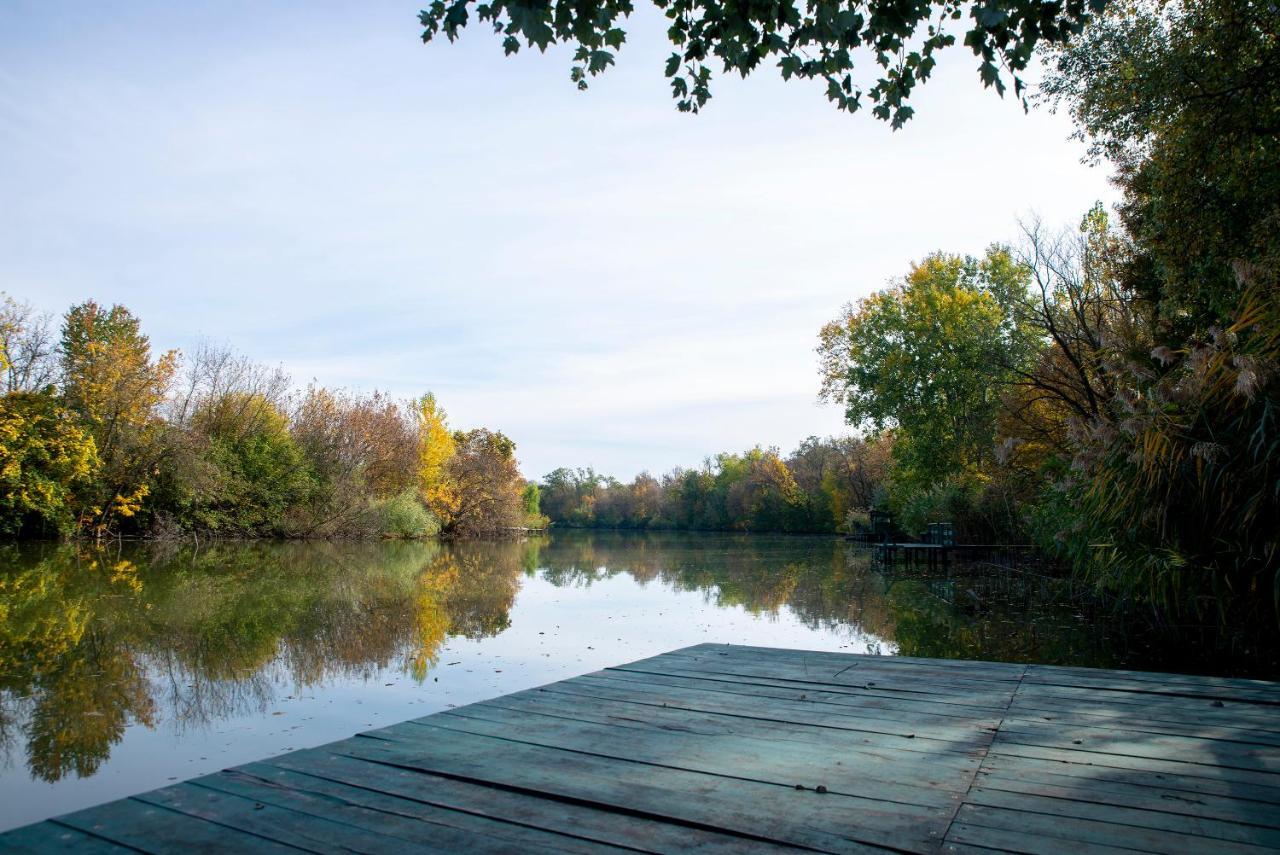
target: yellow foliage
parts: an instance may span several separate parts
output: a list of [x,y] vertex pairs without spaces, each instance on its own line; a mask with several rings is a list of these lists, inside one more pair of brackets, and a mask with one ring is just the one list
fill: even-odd
[[48,395],[18,392],[0,396],[0,532],[14,535],[27,515],[38,515],[53,527],[64,532],[70,529],[74,515],[72,509],[76,494],[87,486],[100,465],[94,438],[74,424],[65,409]]
[[142,484],[127,497],[120,494],[116,495],[112,503],[112,509],[122,517],[132,517],[141,509],[143,502],[150,492],[149,486]]
[[444,519],[456,514],[461,504],[462,497],[455,480],[449,473],[449,464],[456,452],[456,443],[447,423],[447,414],[438,404],[433,393],[427,393],[418,403],[419,445],[419,491],[426,506],[438,518]]
[[411,676],[420,682],[439,661],[438,651],[446,639],[451,627],[446,601],[449,592],[458,582],[458,567],[452,560],[435,561],[432,567],[420,577],[415,601],[415,612],[417,627],[416,648],[411,655],[409,664]]

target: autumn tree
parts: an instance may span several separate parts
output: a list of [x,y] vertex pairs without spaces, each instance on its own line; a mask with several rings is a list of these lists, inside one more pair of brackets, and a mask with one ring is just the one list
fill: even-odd
[[638,474],[631,483],[630,490],[633,496],[633,516],[636,527],[643,528],[660,526],[664,519],[663,494],[662,483],[647,471]]
[[[392,514],[414,516],[411,505],[417,503],[417,472],[419,456],[419,435],[412,418],[399,404],[382,394],[360,395],[335,392],[315,386],[309,387],[292,416],[291,433],[307,458],[316,486],[309,503],[298,511],[298,524],[311,531],[359,533],[379,524],[380,512],[394,501],[397,505]],[[397,532],[403,534],[405,529],[397,524]]]
[[93,505],[84,509],[85,523],[98,532],[106,531],[120,519],[135,516],[151,489],[151,483],[160,454],[163,426],[158,416],[177,365],[177,353],[171,350],[153,361],[148,337],[141,333],[139,320],[127,309],[119,305],[106,309],[92,300],[73,307],[65,316],[58,352],[61,360],[61,388],[67,406],[82,421],[95,443],[102,465],[102,474]]
[[846,527],[850,512],[864,515],[884,499],[883,490],[888,474],[892,445],[890,433],[866,439],[856,436],[826,438],[809,437],[787,458],[786,463],[800,491],[805,530],[822,531]]
[[589,524],[594,521],[596,498],[608,480],[590,468],[576,469],[560,467],[547,474],[542,481],[541,508],[553,521],[563,524]]
[[1026,270],[1012,261],[1007,251],[996,248],[982,260],[937,254],[927,257],[900,282],[846,308],[839,319],[826,325],[820,333],[823,399],[844,403],[849,424],[874,431],[894,430],[894,483],[907,492],[927,489],[948,479],[969,477],[981,471],[994,453],[1002,390],[1012,379],[1011,367],[1018,367],[1034,353],[1033,342],[1011,319],[1006,304],[1025,287]]
[[544,478],[542,507],[555,525],[604,528],[835,532],[844,524],[843,510],[849,507],[868,508],[884,482],[890,442],[849,438],[809,439],[785,461],[776,450],[757,447],[740,454],[723,453],[707,458],[698,469],[675,469],[658,478],[643,471],[628,484],[588,469],[556,469]]
[[444,480],[455,499],[447,504],[438,502],[432,510],[438,509],[442,534],[452,536],[473,536],[499,533],[523,526],[522,499],[525,483],[514,456],[515,443],[503,434],[485,429],[475,429],[467,432],[457,432],[452,436],[454,453],[446,460]]
[[796,528],[802,499],[800,491],[790,471],[779,455],[777,448],[764,449],[756,447],[741,457],[742,472],[726,489],[726,508],[734,526],[745,530],[784,531]]
[[417,472],[419,493],[428,510],[444,525],[447,520],[452,520],[459,511],[461,499],[458,486],[450,467],[451,462],[457,452],[457,441],[448,424],[447,415],[432,393],[427,393],[417,403],[416,415],[418,430],[418,459]]
[[97,473],[99,461],[93,438],[75,422],[73,415],[52,396],[33,392],[11,392],[0,398],[0,534],[11,537],[21,535],[70,534],[75,528],[75,511],[80,503],[80,494],[89,490]]

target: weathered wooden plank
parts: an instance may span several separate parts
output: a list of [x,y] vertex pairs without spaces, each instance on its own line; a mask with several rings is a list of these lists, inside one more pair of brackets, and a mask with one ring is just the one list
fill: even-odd
[[[744,700],[743,694],[723,689],[714,683],[702,683],[696,687],[604,678],[592,675],[542,687],[539,691],[572,697],[607,699],[658,707],[664,706],[716,714],[746,716],[828,728],[854,730],[903,736],[914,734],[918,737],[926,733],[939,739],[953,739],[994,727],[999,718],[993,716],[979,719],[921,712],[908,703],[890,702],[886,705],[877,699],[861,698],[860,702],[830,703],[820,698],[779,691],[781,698],[766,694],[746,696],[751,700]],[[886,716],[886,709],[894,712]]]
[[1193,803],[1209,795],[1252,804],[1256,807],[1280,804],[1280,788],[1250,785],[1204,777],[1152,771],[1142,768],[1120,768],[1069,762],[1061,759],[1020,756],[1005,752],[988,754],[984,760],[979,775],[991,772],[1073,787],[1080,786],[1093,788],[1101,792],[1113,788],[1132,788],[1167,795],[1168,800],[1184,799]]
[[810,651],[779,651],[772,656],[732,646],[704,650],[676,650],[630,664],[645,665],[664,665],[679,662],[682,667],[694,669],[717,669],[731,663],[750,667],[785,669],[795,678],[812,681],[826,680],[843,673],[861,671],[907,678],[925,676],[959,684],[1017,682],[1019,666],[1002,666],[999,671],[985,671],[950,667],[944,664],[910,664],[895,658]]
[[965,804],[989,806],[1049,815],[1155,829],[1172,834],[1202,837],[1248,845],[1252,847],[1280,849],[1280,831],[1250,824],[1247,810],[1238,810],[1214,819],[1153,809],[1149,806],[1137,807],[1085,800],[1077,797],[1087,795],[1077,790],[1065,797],[1025,793],[977,786],[969,794]]
[[[870,745],[926,754],[969,754],[990,744],[992,732],[971,725],[942,728],[915,727],[919,722],[873,726],[866,720],[815,711],[801,703],[783,706],[773,701],[754,704],[749,708],[700,703],[698,698],[657,700],[651,695],[597,688],[589,691],[559,691],[558,685],[518,693],[483,702],[481,709],[497,708],[562,715],[593,722],[663,731],[684,730],[694,734],[738,735],[775,740],[794,740],[830,749],[846,746],[854,748]],[[711,710],[697,708],[701,706],[718,706]]]
[[946,844],[942,847],[941,851],[953,855],[990,855],[990,853],[997,853],[1007,850],[994,849],[986,847],[954,842]]
[[950,812],[828,793],[685,771],[661,766],[612,760],[593,755],[440,730],[423,737],[432,743],[430,748],[375,738],[359,738],[336,744],[332,749],[351,756],[557,798],[764,841],[833,851],[865,852],[884,847],[921,852],[931,851]]
[[1229,707],[1219,708],[1208,705],[1201,709],[1188,709],[1158,705],[1139,708],[1126,704],[1110,703],[1103,697],[1075,697],[1065,698],[1020,692],[1015,696],[1008,713],[1015,718],[1040,718],[1051,720],[1058,716],[1085,718],[1105,723],[1128,722],[1136,726],[1150,722],[1158,726],[1171,725],[1186,728],[1222,728],[1245,732],[1254,736],[1270,740],[1280,738],[1280,732],[1269,719],[1245,718],[1235,715]]
[[1140,781],[1127,782],[1098,778],[1083,778],[1059,775],[1032,769],[1023,769],[1017,774],[996,770],[985,764],[978,774],[976,786],[988,789],[1144,809],[1211,819],[1225,819],[1280,830],[1280,810],[1275,807],[1226,795],[1161,786],[1151,776],[1143,775]]
[[816,674],[825,671],[835,673],[849,670],[876,671],[880,673],[924,674],[949,680],[994,682],[1007,681],[1018,682],[1025,668],[1022,664],[984,662],[960,660],[916,659],[905,657],[791,649],[772,649],[738,645],[702,645],[663,653],[644,662],[663,661],[679,657],[715,662],[717,657],[749,662],[791,663]]
[[722,673],[782,679],[803,684],[833,687],[875,685],[900,691],[957,696],[963,698],[987,698],[1007,696],[1018,683],[1016,675],[1004,674],[998,678],[970,674],[943,672],[923,667],[878,666],[873,656],[847,663],[841,668],[835,663],[812,663],[802,658],[778,657],[748,657],[723,651],[691,656],[677,652],[625,667],[652,670],[674,667],[711,674]]
[[1202,739],[1184,736],[1172,736],[1093,728],[1066,728],[1055,722],[1006,721],[1000,728],[1001,741],[1062,748],[1066,749],[1160,759],[1175,759],[1185,762],[1276,773],[1280,772],[1280,749],[1264,746],[1244,745],[1227,741]]
[[[1054,839],[1092,846],[1109,846],[1175,855],[1210,855],[1214,853],[1266,853],[1268,849],[1237,842],[1232,842],[1127,824],[982,805],[964,804],[957,813],[956,822],[966,825],[1017,832],[1029,839]],[[970,838],[964,842],[978,842]]]
[[810,682],[750,673],[749,669],[727,670],[689,670],[667,665],[649,667],[626,665],[611,670],[620,672],[715,679],[747,685],[754,684],[795,690],[802,693],[826,693],[848,697],[861,696],[873,696],[890,697],[901,700],[909,699],[934,704],[945,704],[963,713],[991,714],[1001,712],[1007,704],[1007,698],[1002,692],[960,694],[945,692],[918,691],[899,685],[892,685],[885,681],[873,681],[863,684],[851,682],[839,685],[827,682]]
[[1085,668],[1063,666],[1029,665],[1026,679],[1034,681],[1064,681],[1087,680],[1099,685],[1124,686],[1129,685],[1136,686],[1151,685],[1166,689],[1180,687],[1199,693],[1212,689],[1247,694],[1280,703],[1280,685],[1272,681],[1125,670]]
[[751,697],[785,698],[854,707],[843,714],[855,714],[864,709],[892,711],[895,718],[900,714],[944,716],[969,720],[984,717],[994,724],[1005,710],[1003,704],[978,707],[926,698],[909,696],[860,687],[846,687],[838,690],[820,689],[774,681],[747,678],[731,675],[710,675],[703,673],[664,673],[616,668],[574,679],[605,679],[652,685],[678,686],[717,691]]
[[192,784],[247,798],[325,820],[332,819],[371,833],[395,838],[397,848],[409,844],[422,851],[456,852],[463,849],[473,852],[494,852],[517,851],[535,853],[567,852],[578,853],[617,852],[625,850],[618,847],[487,819],[321,780],[285,770],[268,767],[269,771],[252,773],[245,769],[231,770],[193,780]]
[[1001,852],[1024,853],[1028,855],[1132,855],[1136,848],[1090,843],[1038,834],[1033,834],[1020,830],[1010,830],[956,822],[950,827],[943,851],[965,852],[974,849]]
[[305,814],[273,804],[200,786],[187,782],[142,794],[134,798],[140,801],[283,844],[318,853],[343,853],[347,852],[388,853],[403,850],[404,840],[328,818]]
[[1157,720],[1128,716],[1094,715],[1066,710],[1027,710],[1015,702],[1004,721],[1006,725],[1013,726],[1024,723],[1052,723],[1067,728],[1095,728],[1108,731],[1188,737],[1239,744],[1280,748],[1280,734],[1237,727],[1226,727],[1214,724],[1200,724],[1183,720]]
[[814,661],[842,662],[842,667],[851,663],[879,663],[888,666],[936,668],[960,672],[1000,675],[1018,675],[1026,667],[1022,664],[984,660],[923,658],[892,655],[857,654],[834,651],[815,651],[787,648],[774,648],[749,645],[705,643],[660,654],[657,658],[674,654],[686,654],[712,652],[742,653],[754,658],[783,659],[791,657],[809,658]]
[[[544,735],[527,717],[537,713],[517,711],[517,715],[526,719],[521,723],[520,740],[547,747],[565,747],[615,759],[660,764],[689,771],[748,779],[788,786],[817,776],[833,792],[918,805],[946,806],[952,803],[956,794],[964,790],[978,763],[972,762],[960,769],[941,771],[931,767],[937,758],[918,753],[911,761],[901,757],[889,763],[882,762],[885,756],[894,757],[893,750],[870,756],[833,743],[824,749],[817,743],[797,747],[781,737],[768,743],[771,755],[762,754],[760,741],[733,736],[726,744],[705,744],[705,739],[689,742],[672,740],[672,730],[651,731],[652,739],[639,739],[599,730],[603,736],[589,745],[577,740],[568,741],[559,736],[563,722],[553,722]],[[509,722],[520,719],[489,716],[489,708],[465,710],[466,732],[482,731],[489,736],[509,733]],[[432,725],[451,727],[444,719],[431,720]],[[579,723],[594,724],[580,719],[569,722],[574,729]]]
[[[152,804],[129,798],[82,810],[56,818],[57,823],[142,852],[181,855],[203,848],[212,851],[220,849],[246,853],[297,853],[300,848]],[[300,851],[314,851],[307,847]]]
[[[904,800],[911,796],[929,801],[907,800],[907,804],[937,803],[936,790],[964,791],[979,765],[979,754],[928,755],[875,746],[842,746],[825,749],[818,745],[731,735],[727,738],[669,730],[659,732],[559,718],[538,717],[474,704],[463,709],[370,732],[383,738],[418,738],[409,728],[433,727],[581,752],[623,761],[657,764],[697,772],[792,786],[820,773],[827,788],[855,795],[870,791],[881,793],[876,798],[891,800],[900,786]],[[911,780],[909,788],[894,782]]]
[[24,826],[0,835],[0,852],[11,853],[32,853],[57,852],[74,853],[78,855],[109,855],[137,851],[90,835],[74,828],[47,821]]
[[[699,749],[694,753],[682,746],[663,747],[661,739],[641,743],[629,740],[624,744],[612,743],[602,749],[597,745],[572,748],[551,738],[532,735],[522,727],[520,742],[541,748],[570,750],[611,761],[643,764],[687,772],[786,787],[823,785],[832,792],[875,801],[880,809],[888,810],[882,803],[899,803],[912,814],[915,808],[944,808],[963,790],[976,767],[976,762],[968,769],[931,769],[926,762],[913,764],[885,762],[870,764],[865,757],[841,753],[838,760],[830,756],[820,759],[811,754],[791,759],[759,760],[758,748],[744,746],[738,754],[737,740],[721,749]],[[466,719],[465,724],[458,722],[437,725],[450,731],[501,738],[506,725],[477,719]],[[899,783],[894,779],[895,769],[898,777],[911,783]],[[390,738],[399,736],[381,731]]]
[[[252,774],[270,775],[270,770],[293,771],[315,781],[306,783],[308,789],[322,788],[327,781],[347,791],[368,792],[373,796],[384,795],[428,808],[444,808],[461,819],[473,817],[560,834],[573,834],[583,839],[649,852],[675,852],[738,853],[745,844],[742,838],[710,830],[669,823],[649,817],[557,799],[542,793],[528,793],[336,754],[323,748],[281,755],[263,763],[241,767]],[[753,850],[773,851],[770,845],[756,839],[748,842]]]
[[1049,691],[1068,689],[1105,693],[1109,696],[1128,701],[1143,702],[1176,700],[1188,703],[1219,701],[1223,703],[1247,704],[1276,712],[1280,711],[1280,702],[1274,694],[1250,690],[1227,689],[1209,686],[1197,688],[1183,684],[1167,686],[1144,682],[1110,681],[1102,678],[1084,677],[1041,677],[1028,677],[1022,684],[1026,687],[1042,687]]
[[1268,705],[1204,698],[1190,698],[1175,696],[1159,696],[1068,686],[1023,683],[1018,689],[1017,698],[1019,702],[1032,699],[1055,706],[1068,706],[1079,709],[1098,709],[1144,716],[1148,715],[1163,716],[1172,714],[1182,716],[1198,716],[1204,721],[1232,722],[1273,732],[1280,729],[1280,713]]
[[1158,759],[1024,744],[1008,740],[1001,732],[989,750],[988,756],[1016,756],[1061,761],[1065,763],[1088,767],[1103,767],[1125,769],[1176,776],[1195,777],[1252,786],[1260,793],[1273,793],[1275,798],[1280,798],[1280,780],[1274,774],[1170,759]]

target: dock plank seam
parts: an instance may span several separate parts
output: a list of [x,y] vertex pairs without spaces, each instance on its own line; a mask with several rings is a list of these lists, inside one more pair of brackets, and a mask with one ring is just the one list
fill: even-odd
[[[552,829],[508,818],[494,818],[485,814],[419,799],[413,799],[370,787],[362,787],[305,773],[294,773],[301,777],[308,777],[318,780],[329,780],[355,790],[402,800],[409,803],[439,809],[443,815],[456,814],[460,817],[476,818],[492,823],[494,828],[487,832],[449,823],[442,819],[370,804],[309,789],[305,785],[281,786],[261,776],[233,769],[223,773],[240,775],[268,788],[291,794],[299,794],[330,801],[338,805],[392,818],[404,819],[420,824],[426,828],[441,828],[474,835],[481,838],[518,844],[522,843],[527,850],[534,846],[503,833],[513,829],[534,831],[549,838],[558,837],[631,852],[647,853],[651,851],[617,843],[613,843],[559,829]],[[212,776],[192,782],[197,786],[216,788],[201,782]],[[345,823],[356,828],[364,828],[353,823]]]
[[971,777],[965,791],[958,799],[938,842],[938,852],[945,846],[962,808],[969,804],[969,798],[988,758],[990,752],[1016,699],[1023,680],[1029,671],[1029,666],[1024,665],[1021,670],[998,722],[991,732],[991,738],[987,745],[983,748],[981,758]]

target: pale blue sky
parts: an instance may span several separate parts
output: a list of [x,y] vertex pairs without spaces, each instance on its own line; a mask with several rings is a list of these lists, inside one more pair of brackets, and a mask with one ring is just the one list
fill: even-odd
[[721,77],[708,110],[696,117],[676,113],[660,68],[667,51],[663,20],[646,7],[632,21],[618,65],[583,94],[573,90],[564,53],[503,58],[496,39],[478,27],[457,42],[420,45],[415,2],[7,3],[0,5],[0,289],[54,313],[88,297],[134,309],[157,346],[187,348],[204,337],[228,343],[258,360],[284,366],[296,380],[411,395],[434,389],[459,427],[499,427],[515,439],[525,473],[536,478],[558,465],[592,466],[621,476],[697,464],[706,454],[761,444],[791,449],[804,436],[842,431],[839,409],[816,404],[815,332],[823,322],[933,249],[973,253],[1016,234],[1016,220],[1035,212],[1051,223],[1074,223],[1095,200],[1114,198],[1102,169],[1083,166],[1066,117],[1021,108],[980,87],[969,55],[952,50],[916,100],[917,118],[897,134],[869,116],[835,113],[815,85],[780,82],[770,68],[745,81]]

